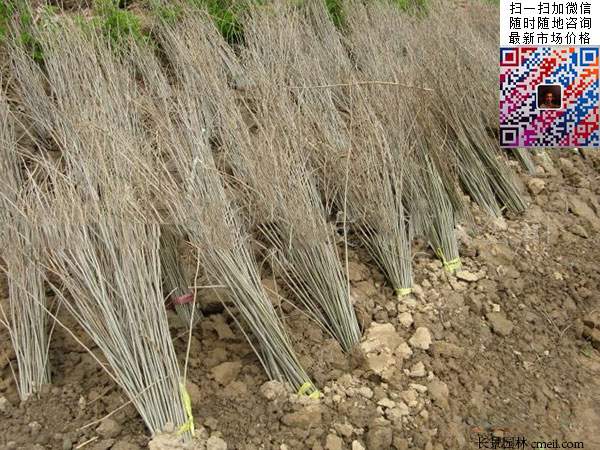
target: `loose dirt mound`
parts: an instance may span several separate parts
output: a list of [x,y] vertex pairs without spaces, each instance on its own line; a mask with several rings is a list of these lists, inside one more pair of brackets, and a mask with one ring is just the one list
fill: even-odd
[[[541,440],[582,441],[586,448],[600,448],[600,234],[600,154],[564,152],[551,160],[538,160],[545,168],[538,178],[522,177],[532,195],[532,205],[524,216],[493,222],[475,214],[475,227],[461,233],[463,269],[450,277],[427,250],[415,248],[415,294],[397,302],[366,255],[358,249],[352,254],[351,275],[356,306],[366,334],[362,349],[348,360],[335,342],[291,309],[282,308],[302,361],[324,392],[322,400],[299,398],[277,383],[269,382],[248,344],[218,305],[211,303],[192,340],[189,390],[203,443],[196,447],[254,449],[446,449],[477,448],[478,440],[490,435]],[[41,398],[20,405],[8,361],[15,362],[5,332],[0,343],[0,449],[68,449],[72,448],[130,450],[144,447],[149,443],[141,420],[130,405],[121,408],[108,419],[81,429],[120,407],[127,400],[92,359],[66,332],[58,329],[52,343],[53,386],[48,386]],[[185,338],[175,338],[179,354],[184,354]],[[151,448],[170,448],[161,437]],[[78,332],[74,323],[64,316],[65,324]],[[181,327],[172,329],[175,337],[186,331]]]

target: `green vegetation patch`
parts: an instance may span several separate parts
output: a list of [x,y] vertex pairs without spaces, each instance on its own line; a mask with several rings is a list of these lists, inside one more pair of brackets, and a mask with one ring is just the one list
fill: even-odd
[[143,31],[140,18],[134,13],[119,7],[118,1],[112,0],[97,0],[94,7],[99,15],[92,20],[92,24],[98,27],[113,44],[118,47],[126,40],[132,38],[139,41],[144,41],[148,38]]

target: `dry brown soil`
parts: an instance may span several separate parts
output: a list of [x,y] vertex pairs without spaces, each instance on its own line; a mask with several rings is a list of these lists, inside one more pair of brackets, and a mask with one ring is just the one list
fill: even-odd
[[[210,437],[208,448],[251,449],[404,449],[449,450],[478,448],[478,440],[494,435],[499,438],[525,437],[529,443],[535,440],[581,441],[587,450],[600,448],[600,152],[551,152],[551,163],[538,159],[542,171],[537,177],[521,176],[532,203],[525,215],[493,221],[475,211],[473,225],[459,229],[464,272],[449,276],[426,247],[416,242],[414,258],[416,293],[398,302],[369,258],[357,246],[352,249],[350,271],[354,296],[366,335],[382,349],[372,360],[362,355],[345,356],[334,341],[287,306],[282,309],[303,363],[325,394],[321,400],[300,399],[268,381],[256,357],[220,305],[208,297],[203,298],[204,319],[195,331],[191,347],[190,386],[196,421],[204,438]],[[129,405],[103,423],[81,428],[115,410],[127,399],[93,360],[65,331],[56,330],[51,349],[53,383],[37,398],[20,405],[10,367],[15,363],[6,332],[0,335],[0,449],[44,449],[131,450],[146,447],[149,440],[141,420]],[[184,355],[185,339],[175,339],[179,354]],[[66,324],[79,332],[70,318],[62,316]],[[173,336],[181,334],[185,328],[174,325]]]

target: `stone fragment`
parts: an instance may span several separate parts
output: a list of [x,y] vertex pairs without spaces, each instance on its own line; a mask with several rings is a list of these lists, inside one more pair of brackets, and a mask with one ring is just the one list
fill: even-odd
[[397,347],[395,355],[402,360],[410,358],[412,356],[413,352],[412,350],[406,342],[403,342]]
[[121,425],[117,422],[110,418],[106,418],[108,419],[104,419],[96,429],[96,431],[101,437],[106,438],[113,438],[119,435],[122,429]]
[[227,450],[227,443],[221,438],[217,436],[211,436],[206,442],[206,450]]
[[141,447],[140,447],[136,444],[126,441],[119,441],[110,449],[113,450],[141,450]]
[[415,390],[420,393],[424,393],[428,390],[427,386],[415,383],[411,383],[410,382],[409,387]]
[[385,408],[392,408],[396,406],[396,403],[390,399],[386,397],[377,402],[377,405],[381,406]]
[[400,401],[394,408],[389,409],[386,413],[386,417],[394,422],[397,422],[402,419],[402,417],[409,415],[409,408],[404,402]]
[[427,350],[431,344],[432,340],[431,334],[428,328],[424,327],[418,327],[413,335],[409,340],[410,345],[414,348],[425,350]]
[[0,396],[0,412],[5,414],[9,413],[12,408],[12,404],[10,402],[6,397],[2,396]]
[[343,440],[338,436],[332,433],[329,433],[326,438],[325,449],[328,450],[342,450],[343,448]]
[[291,427],[307,429],[307,428],[316,426],[320,424],[322,419],[322,407],[318,404],[309,404],[297,411],[286,414],[281,419],[284,424]]
[[545,187],[545,183],[542,179],[536,178],[531,178],[527,184],[529,190],[532,194],[536,196],[540,194],[544,189]]
[[600,311],[597,311],[590,314],[583,319],[583,324],[591,328],[596,328],[600,329]]
[[504,314],[499,312],[490,312],[485,315],[493,331],[497,334],[505,337],[509,335],[513,331],[514,326],[510,320],[508,320]]
[[404,341],[396,331],[392,324],[387,323],[383,324],[376,323],[372,323],[360,345],[361,350],[364,355],[367,367],[375,373],[386,379],[392,376],[400,359],[397,358],[394,353]]
[[457,358],[461,357],[464,353],[464,348],[458,346],[452,343],[443,341],[439,341],[432,344],[431,350],[433,355],[437,357],[440,356],[450,358]]
[[352,442],[351,449],[352,450],[365,450],[365,448],[359,441],[355,440]]
[[358,394],[367,399],[371,399],[373,396],[374,395],[372,389],[371,389],[367,386],[363,386],[358,389]]
[[282,382],[274,381],[268,381],[262,384],[259,391],[262,396],[268,400],[273,400],[277,398],[286,398],[288,391],[286,387]]
[[393,435],[392,428],[389,424],[389,421],[382,421],[379,419],[375,419],[369,426],[369,430],[366,436],[366,442],[368,450],[389,450],[391,447]]
[[590,328],[584,325],[583,330],[583,336],[588,339],[591,343],[596,349],[600,350],[600,329],[594,328]]
[[370,274],[369,268],[363,264],[355,261],[350,261],[348,264],[349,281],[356,282],[362,281],[368,278]]
[[339,435],[349,438],[353,433],[354,429],[352,425],[348,423],[334,423],[334,428]]
[[411,377],[417,378],[426,376],[426,371],[423,362],[418,362],[412,366],[410,370],[409,375]]
[[216,381],[222,385],[227,385],[236,378],[240,371],[242,366],[241,362],[237,361],[233,362],[225,362],[220,364],[216,366],[211,369],[211,373],[213,377]]
[[439,380],[435,379],[428,384],[428,390],[429,394],[434,402],[443,409],[448,409],[448,402],[449,390],[447,384]]
[[406,328],[408,328],[412,325],[414,321],[411,313],[409,312],[405,312],[400,314],[397,316],[399,323]]
[[481,277],[477,274],[466,270],[458,270],[455,274],[458,279],[461,280],[469,282],[474,282],[478,281]]

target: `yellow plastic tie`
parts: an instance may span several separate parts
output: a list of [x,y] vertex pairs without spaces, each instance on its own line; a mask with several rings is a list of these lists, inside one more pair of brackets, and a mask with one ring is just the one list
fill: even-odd
[[[298,391],[298,395],[308,395],[309,398],[314,399],[319,399],[321,394],[320,393],[313,384],[312,382],[308,381],[307,381],[300,387]],[[307,393],[311,388],[313,391],[312,393],[308,394]]]
[[398,288],[394,291],[396,295],[396,296],[401,297],[408,295],[412,293],[412,288]]
[[179,385],[181,398],[185,411],[187,418],[186,422],[179,428],[178,433],[181,434],[188,432],[191,432],[191,435],[194,436],[195,429],[194,420],[192,412],[191,399],[187,390],[184,384],[180,383]]
[[452,273],[461,267],[461,262],[460,257],[455,258],[451,260],[446,260],[443,253],[441,248],[438,248],[435,252],[439,259],[441,259],[443,266],[447,271]]
[[443,260],[443,264],[447,271],[451,272],[455,271],[461,267],[461,262],[460,258],[455,258],[455,259],[448,261]]

